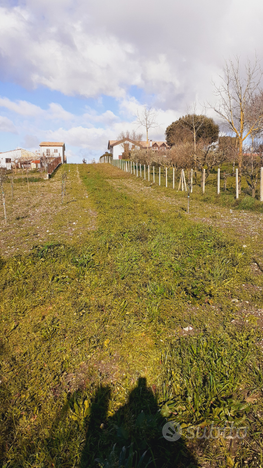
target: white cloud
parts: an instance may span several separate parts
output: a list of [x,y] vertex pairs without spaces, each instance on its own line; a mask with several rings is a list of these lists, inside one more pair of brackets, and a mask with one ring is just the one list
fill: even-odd
[[105,133],[105,129],[101,128],[88,128],[81,126],[73,127],[69,129],[60,128],[54,131],[47,132],[47,139],[53,141],[65,141],[69,145],[81,148],[87,148],[94,149],[98,150],[104,146],[107,141],[107,136]]
[[[230,5],[224,0],[218,6],[208,0],[201,0],[197,3],[192,0],[187,0],[183,3],[170,0],[155,2],[154,7],[149,0],[143,2],[136,0],[130,5],[117,0],[111,2],[91,0],[88,5],[84,0],[73,1],[35,2],[27,0],[19,7],[11,9],[1,7],[0,22],[0,34],[2,54],[2,60],[5,64],[1,74],[34,88],[42,84],[53,90],[58,90],[68,95],[79,94],[90,98],[102,94],[125,98],[127,87],[134,85],[140,86],[150,93],[164,94],[167,101],[167,94],[178,95],[178,89],[187,90],[189,82],[194,83],[195,69],[201,63],[214,62],[219,46],[219,34],[221,46],[225,43],[221,35],[222,23]],[[65,28],[65,24],[70,24],[70,28]],[[226,30],[224,36],[228,35]]]
[[41,108],[37,106],[26,101],[24,101],[20,100],[15,102],[10,100],[7,98],[0,98],[0,107],[3,107],[9,110],[19,114],[23,116],[28,116],[33,117],[38,116],[44,112]]
[[49,119],[53,119],[65,121],[73,120],[75,118],[74,114],[71,113],[65,110],[60,104],[52,103],[50,105],[49,103],[49,108],[45,113],[45,117]]
[[0,116],[0,130],[1,132],[14,133],[18,133],[16,128],[12,121],[6,117],[2,116]]
[[[191,104],[198,94],[202,101],[212,94],[211,77],[215,69],[221,69],[225,59],[238,54],[244,57],[254,54],[256,48],[260,57],[263,5],[259,0],[252,0],[248,3],[243,0],[224,0],[220,2],[185,0],[157,0],[153,3],[149,0],[135,0],[131,3],[115,0],[108,2],[104,0],[51,0],[21,0],[18,7],[0,7],[0,78],[9,79],[32,88],[43,85],[53,90],[58,90],[67,95],[81,95],[87,97],[96,97],[102,94],[124,99],[130,86],[136,85],[142,88],[147,96],[155,95],[155,104],[165,109],[173,108],[183,112],[184,107]],[[66,120],[71,117],[63,114],[61,118]]]
[[28,149],[33,150],[39,149],[39,142],[40,144],[39,137],[38,139],[35,135],[27,134],[26,134],[22,142],[21,147],[24,148]]
[[[0,105],[7,115],[1,122],[2,127],[13,133],[20,117],[24,135],[39,135],[64,141],[83,150],[104,151],[108,138],[116,138],[122,130],[136,130],[136,113],[144,103],[151,104],[156,111],[159,127],[152,130],[152,138],[164,138],[165,128],[174,120],[188,111],[196,100],[200,103],[214,100],[211,78],[218,78],[226,59],[239,55],[241,59],[253,58],[256,50],[258,57],[262,55],[262,29],[263,3],[259,0],[222,0],[218,2],[207,0],[154,0],[136,0],[132,2],[97,0],[17,0],[18,6],[12,8],[7,0],[3,0],[0,9],[0,80],[17,83],[29,89],[35,89],[43,86],[69,96],[94,97],[100,99],[102,95],[117,98],[119,108],[115,111],[103,109],[102,114],[89,108],[80,116],[70,112],[55,102],[48,102],[45,109],[24,100],[13,101],[4,96],[0,97]],[[136,98],[129,95],[132,86],[141,89],[141,96]]]
[[12,101],[5,97],[0,97],[0,107],[8,109],[8,110],[25,117],[41,117],[45,119],[54,120],[52,119],[59,120],[71,120],[75,118],[74,114],[66,111],[60,104],[54,103],[50,103],[48,109],[46,110],[27,101],[22,100]]

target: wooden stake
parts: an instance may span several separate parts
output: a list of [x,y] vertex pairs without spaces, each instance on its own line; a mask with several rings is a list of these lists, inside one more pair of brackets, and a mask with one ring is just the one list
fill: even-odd
[[13,199],[14,192],[13,187],[13,176],[11,176],[11,187],[12,201]]
[[260,172],[260,201],[263,201],[263,167],[261,167]]
[[150,165],[148,165],[148,180],[150,183]]
[[203,169],[202,176],[202,192],[204,195],[205,191],[205,169]]
[[146,165],[144,165],[144,180],[146,180]]
[[190,191],[192,194],[193,190],[193,169],[191,169],[190,172]]
[[236,168],[236,199],[240,198],[239,197],[239,191],[238,176],[238,168]]
[[187,191],[187,186],[186,182],[185,173],[183,169],[183,186],[182,190]]
[[[183,175],[182,177],[183,171],[182,169],[181,172],[179,181],[178,190],[176,191],[179,191],[182,184],[182,179]],[[183,191],[183,188],[182,189]]]
[[5,224],[7,224],[7,217],[6,210],[5,195],[3,184],[3,183],[2,179],[0,182],[1,186],[2,196],[3,209],[4,213]]
[[28,186],[28,193],[30,191],[29,188],[29,184],[28,173],[28,169],[26,169],[27,182]]
[[220,168],[218,168],[217,181],[217,195],[221,194],[220,193]]
[[[188,189],[188,187],[186,181],[186,177],[184,177],[185,187],[185,191],[189,190]],[[188,180],[189,178],[189,173],[188,175]]]

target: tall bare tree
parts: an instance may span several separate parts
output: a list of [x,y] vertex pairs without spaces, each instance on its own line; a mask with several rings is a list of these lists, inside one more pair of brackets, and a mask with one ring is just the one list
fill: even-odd
[[239,186],[239,190],[241,190],[241,180],[243,152],[243,143],[248,136],[252,136],[262,128],[263,120],[263,101],[258,99],[262,95],[261,84],[262,73],[257,60],[252,64],[248,61],[243,72],[240,68],[239,58],[237,58],[233,61],[226,62],[224,69],[224,74],[221,78],[221,82],[218,86],[214,84],[215,89],[215,93],[218,98],[218,105],[212,107],[231,131],[235,134],[237,140],[238,152]]
[[151,128],[155,128],[158,126],[157,121],[156,112],[150,107],[144,106],[142,111],[138,112],[137,115],[137,121],[138,127],[144,127],[145,129],[146,135],[147,147],[148,149],[148,143],[149,131]]
[[127,139],[134,140],[132,141],[138,142],[142,141],[142,134],[137,133],[133,130],[134,131],[130,131],[126,130],[128,131],[123,131],[119,134],[118,139],[118,140]]

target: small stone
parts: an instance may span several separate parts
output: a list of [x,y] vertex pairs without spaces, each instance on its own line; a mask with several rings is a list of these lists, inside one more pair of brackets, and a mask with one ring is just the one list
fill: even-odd
[[232,302],[236,303],[239,302],[238,299],[232,299],[231,303]]
[[189,326],[182,329],[185,331],[189,331],[193,330],[193,327]]

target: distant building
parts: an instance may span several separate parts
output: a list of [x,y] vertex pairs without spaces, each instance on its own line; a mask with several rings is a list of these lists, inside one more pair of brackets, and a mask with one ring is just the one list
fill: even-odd
[[65,143],[61,142],[43,142],[38,146],[40,146],[40,150],[41,156],[48,157],[46,158],[55,157],[61,157],[61,160],[62,164],[67,162],[66,160],[65,147]]
[[108,149],[112,155],[113,159],[122,159],[122,156],[133,149],[150,149],[156,151],[166,151],[170,149],[170,148],[165,141],[151,141],[153,140],[145,141],[136,141],[129,138],[118,140],[108,140]]
[[32,160],[31,163],[31,169],[40,169],[42,165],[41,164],[41,160],[39,159],[34,159],[36,160]]
[[18,165],[21,163],[19,162],[28,161],[35,159],[36,156],[35,153],[26,150],[21,148],[17,148],[17,149],[4,152],[0,152],[0,167],[5,168],[8,170],[11,170],[12,166]]

